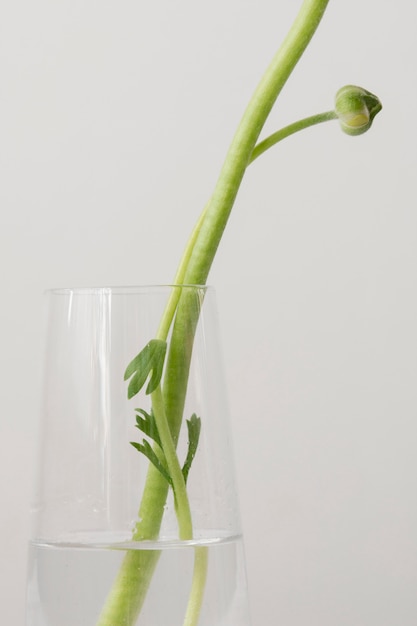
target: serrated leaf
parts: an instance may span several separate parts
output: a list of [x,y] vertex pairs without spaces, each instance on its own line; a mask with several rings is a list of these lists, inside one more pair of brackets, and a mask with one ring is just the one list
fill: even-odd
[[129,364],[126,369],[124,376],[125,381],[130,380],[128,387],[128,399],[134,397],[142,388],[149,376],[149,381],[146,390],[146,394],[151,394],[158,386],[162,376],[167,346],[166,342],[162,340],[152,339],[143,349]]
[[132,446],[144,455],[156,468],[167,481],[172,486],[172,481],[169,473],[166,467],[161,461],[149,443],[145,440],[143,440],[142,443],[134,442],[130,442]]
[[156,422],[152,410],[150,414],[144,410],[139,408],[134,410],[139,414],[136,417],[136,427],[158,444],[162,449],[162,446]]
[[195,456],[198,445],[200,435],[201,427],[201,418],[197,417],[197,415],[193,414],[190,419],[186,421],[187,425],[188,435],[188,449],[186,459],[182,469],[182,471],[185,483],[187,482],[188,476],[193,460]]

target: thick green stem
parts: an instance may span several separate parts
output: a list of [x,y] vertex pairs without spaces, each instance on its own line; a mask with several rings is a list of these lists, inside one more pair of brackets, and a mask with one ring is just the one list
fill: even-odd
[[157,550],[140,550],[135,549],[127,551],[115,581],[103,607],[101,614],[97,622],[97,626],[133,626],[142,607],[156,566],[161,552]]
[[200,232],[194,246],[184,279],[187,284],[205,284],[211,266],[218,246],[231,211],[245,171],[262,128],[278,96],[315,32],[326,8],[329,0],[305,0],[291,29],[260,82],[246,110],[230,147],[209,205],[209,209],[201,226]]

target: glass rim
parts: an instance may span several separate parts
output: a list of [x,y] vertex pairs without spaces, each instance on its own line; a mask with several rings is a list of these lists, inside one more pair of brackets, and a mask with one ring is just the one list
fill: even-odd
[[168,292],[177,289],[192,291],[202,291],[204,292],[213,290],[213,286],[201,284],[176,284],[162,283],[160,284],[128,285],[122,286],[94,286],[72,287],[62,287],[46,289],[43,293],[47,296],[98,295],[140,295],[148,293]]

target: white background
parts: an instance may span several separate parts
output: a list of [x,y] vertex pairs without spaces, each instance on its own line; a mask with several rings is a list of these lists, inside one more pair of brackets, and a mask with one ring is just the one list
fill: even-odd
[[[417,622],[417,426],[416,165],[417,38],[415,4],[401,0],[333,0],[311,47],[295,71],[266,128],[269,132],[300,117],[331,108],[334,92],[345,83],[358,83],[379,95],[385,106],[370,133],[355,139],[341,134],[336,122],[304,132],[263,157],[249,170],[209,280],[217,289],[231,407],[254,626],[414,626]],[[1,395],[0,438],[0,598],[2,624],[23,626],[28,516],[40,391],[44,289],[57,286],[115,285],[169,282],[189,232],[213,186],[225,152],[248,97],[299,7],[295,0],[211,0],[208,4],[189,0],[149,2],[126,0],[17,0],[0,6],[0,161],[1,175],[0,260],[1,264],[0,355]]]

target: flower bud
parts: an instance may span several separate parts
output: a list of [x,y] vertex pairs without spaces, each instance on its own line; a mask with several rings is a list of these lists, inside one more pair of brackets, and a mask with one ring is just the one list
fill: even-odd
[[365,89],[352,85],[348,85],[343,87],[337,92],[335,100],[335,111],[338,117],[343,131],[350,135],[359,135],[367,131],[370,127],[376,114],[382,109],[382,105],[377,97]]

